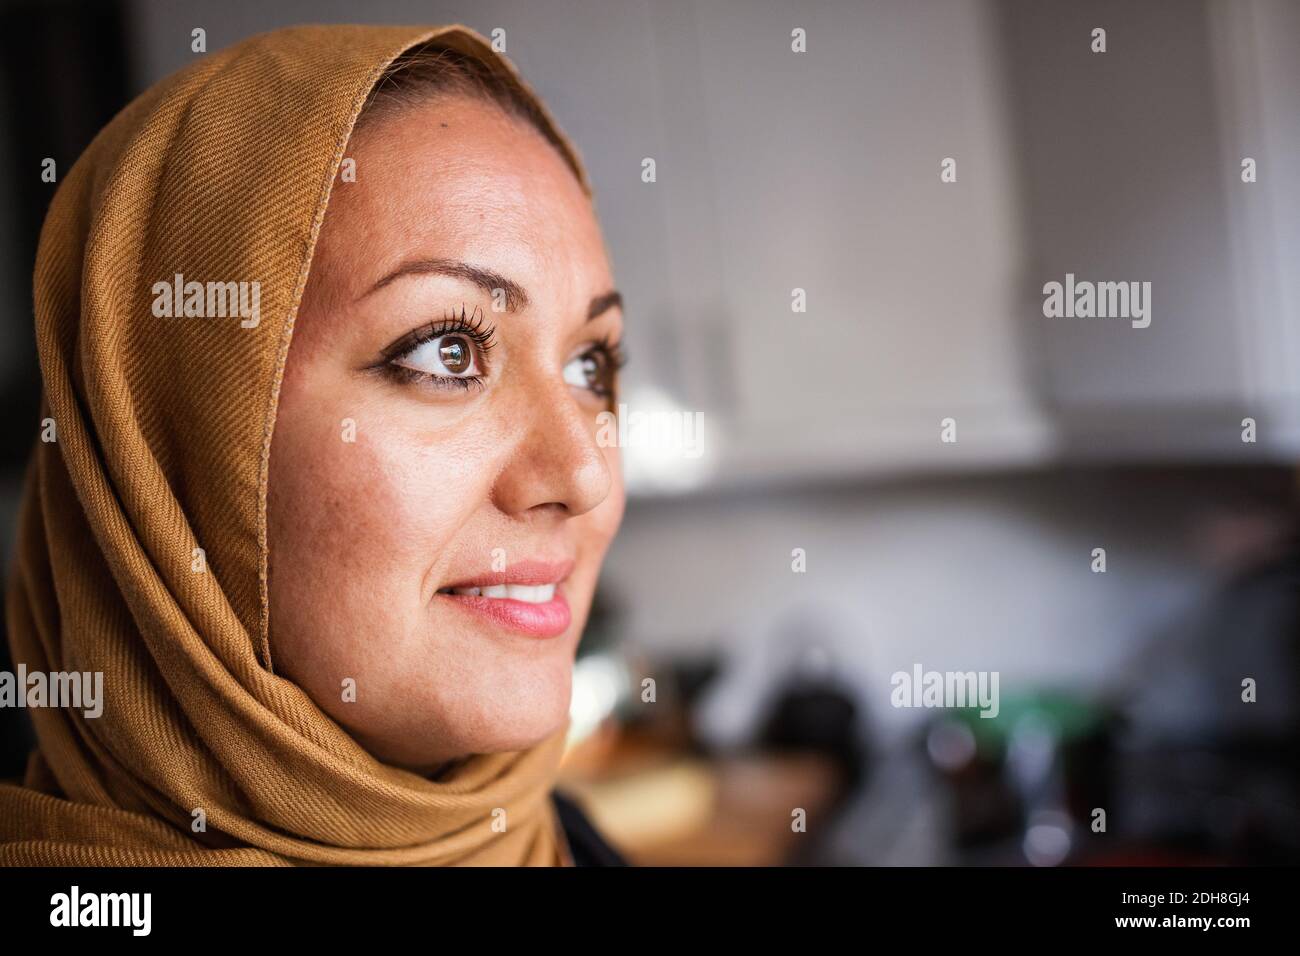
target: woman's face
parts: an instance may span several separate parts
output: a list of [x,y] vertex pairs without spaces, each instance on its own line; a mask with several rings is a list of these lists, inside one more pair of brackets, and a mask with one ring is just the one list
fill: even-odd
[[623,318],[592,205],[563,159],[538,132],[479,100],[442,97],[375,117],[356,132],[347,155],[355,161],[355,182],[336,181],[300,309],[280,394],[271,455],[268,518],[273,663],[380,759],[424,773],[454,756],[528,748],[563,725],[570,703],[571,667],[606,550],[623,516],[624,492],[617,449],[597,444],[597,414],[607,409]]

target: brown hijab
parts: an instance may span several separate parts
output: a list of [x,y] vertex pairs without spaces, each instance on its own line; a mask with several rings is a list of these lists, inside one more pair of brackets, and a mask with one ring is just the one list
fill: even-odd
[[[274,674],[268,637],[266,512],[268,460],[278,389],[316,238],[356,115],[384,69],[398,55],[431,39],[479,58],[534,100],[590,193],[580,159],[512,66],[473,31],[458,25],[436,29],[314,26],[262,34],[207,57],[154,86],[122,111],[94,141],[60,185],[42,230],[34,281],[37,342],[44,383],[42,415],[56,440],[39,442],[28,474],[6,616],[14,662],[32,672],[103,672],[103,711],[97,718],[71,707],[31,709],[38,742],[22,784],[0,783],[0,865],[407,864],[555,865],[572,863],[549,794],[564,746],[564,731],[523,752],[472,756],[435,781],[376,761],[294,684]],[[188,282],[259,281],[261,318],[156,318],[153,285],[179,274]]]

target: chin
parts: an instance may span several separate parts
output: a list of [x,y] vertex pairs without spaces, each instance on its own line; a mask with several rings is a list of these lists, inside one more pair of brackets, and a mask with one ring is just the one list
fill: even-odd
[[499,680],[489,680],[490,687],[484,688],[481,706],[476,706],[463,725],[473,730],[472,738],[466,741],[466,752],[481,753],[522,750],[541,742],[565,726],[569,717],[572,688],[572,654],[545,661],[533,661],[515,673],[514,680],[498,674]]
[[472,656],[473,666],[461,671],[459,678],[438,688],[438,702],[432,702],[426,727],[444,727],[434,745],[441,749],[450,746],[459,754],[508,752],[530,748],[563,728],[568,722],[572,690],[573,645],[566,638],[547,643],[554,649],[542,656],[526,654],[517,659],[508,652]]

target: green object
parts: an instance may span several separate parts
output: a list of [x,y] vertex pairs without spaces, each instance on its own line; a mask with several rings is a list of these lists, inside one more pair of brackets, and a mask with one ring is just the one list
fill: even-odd
[[965,725],[974,737],[978,752],[982,757],[1000,758],[1004,753],[1008,741],[1017,728],[1028,722],[1043,726],[1065,743],[1088,737],[1104,726],[1107,720],[1106,710],[1073,693],[1047,690],[1018,695],[1006,695],[1002,697],[998,714],[993,718],[982,717],[979,707],[958,708],[950,712],[948,718]]

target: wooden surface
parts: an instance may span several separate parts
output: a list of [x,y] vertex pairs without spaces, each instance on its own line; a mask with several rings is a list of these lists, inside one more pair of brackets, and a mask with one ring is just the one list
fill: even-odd
[[604,735],[583,752],[575,752],[562,768],[560,784],[582,804],[598,828],[637,866],[767,866],[784,864],[807,833],[794,830],[795,810],[802,807],[809,832],[815,828],[839,787],[838,771],[830,759],[820,755],[766,753],[710,758],[683,754],[678,749],[620,737]]

